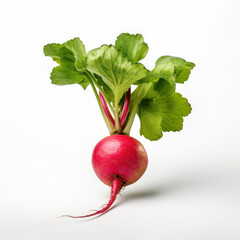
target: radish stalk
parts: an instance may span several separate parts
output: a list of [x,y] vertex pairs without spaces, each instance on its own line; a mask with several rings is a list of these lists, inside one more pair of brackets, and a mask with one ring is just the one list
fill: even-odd
[[90,83],[90,85],[91,85],[96,98],[101,112],[105,122],[108,128],[110,134],[113,134],[114,132],[114,126],[108,119],[104,113],[103,107],[102,107],[100,99],[94,84],[93,84],[92,80],[93,76],[92,77],[91,73],[87,72],[89,73],[86,73],[88,77],[88,79]]
[[126,94],[126,97],[122,111],[122,114],[120,119],[121,127],[123,128],[125,124],[127,118],[129,107],[130,100],[131,96],[131,89],[130,87]]
[[129,135],[130,133],[131,128],[140,103],[150,88],[151,88],[152,84],[153,83],[145,83],[140,85],[135,89],[134,93],[135,92],[134,98],[132,102],[133,102],[130,107],[129,114],[125,125],[123,130],[123,134]]
[[119,108],[118,103],[115,98],[115,105],[114,103],[115,107],[114,105],[115,111],[115,115],[114,113],[115,117],[114,115],[115,119],[115,132],[118,134],[122,133],[122,128],[120,123],[119,114],[119,110],[118,112]]
[[104,98],[101,92],[102,91],[99,91],[99,95],[102,107],[107,117],[111,122],[113,125],[114,127],[115,123],[115,122],[110,112],[109,111],[108,107]]
[[112,113],[113,114],[114,114],[114,110],[111,104],[108,99],[106,94],[103,90],[103,89],[99,84],[96,79],[94,75],[92,75],[92,80],[93,82],[99,90],[99,92],[100,90],[104,98],[107,103],[107,104],[109,107]]

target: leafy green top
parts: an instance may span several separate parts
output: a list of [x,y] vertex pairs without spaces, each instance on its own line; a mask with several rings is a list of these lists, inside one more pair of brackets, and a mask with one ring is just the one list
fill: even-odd
[[[103,45],[86,53],[85,47],[79,38],[75,38],[62,44],[52,43],[44,46],[44,55],[50,57],[60,65],[54,67],[50,76],[52,83],[57,85],[80,84],[85,90],[89,84],[92,86],[104,119],[111,134],[121,133],[122,134],[129,134],[136,113],[140,120],[140,134],[150,140],[159,140],[162,136],[162,132],[171,131],[181,131],[183,124],[183,117],[187,116],[191,111],[191,107],[187,100],[175,91],[176,87],[176,83],[184,83],[189,77],[191,71],[195,66],[193,62],[188,62],[181,58],[169,56],[162,56],[156,62],[154,69],[150,70],[146,69],[139,61],[145,57],[148,51],[148,46],[140,34],[133,35],[126,33],[118,35],[115,45]],[[136,89],[132,93],[130,98],[129,90],[132,84],[137,85]],[[96,88],[102,93],[99,98]],[[108,109],[109,107],[115,119],[113,119]]]

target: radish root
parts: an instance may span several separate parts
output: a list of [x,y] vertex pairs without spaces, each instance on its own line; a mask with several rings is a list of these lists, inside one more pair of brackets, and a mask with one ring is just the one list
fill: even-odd
[[123,182],[121,178],[117,177],[112,180],[112,182],[111,193],[110,198],[108,202],[103,208],[99,210],[94,213],[86,215],[80,216],[62,215],[61,217],[79,218],[83,218],[90,217],[101,214],[105,213],[111,206],[114,202],[116,198],[116,197],[122,188],[123,184]]

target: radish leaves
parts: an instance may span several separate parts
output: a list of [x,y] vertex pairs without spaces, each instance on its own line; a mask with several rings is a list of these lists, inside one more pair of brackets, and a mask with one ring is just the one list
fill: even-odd
[[89,53],[87,59],[87,69],[92,72],[100,76],[105,83],[112,91],[114,95],[114,100],[115,104],[118,104],[123,95],[129,88],[133,84],[138,80],[143,78],[147,75],[147,71],[142,64],[134,64],[125,57],[122,52],[118,51],[115,47],[111,45],[110,46],[104,45],[103,46],[90,52]]
[[116,41],[115,42],[115,46],[116,48],[121,50],[127,57],[132,63],[136,63],[145,57],[148,51],[148,47],[143,38],[142,35],[138,34],[134,35],[131,35],[127,33],[123,33],[118,36]]
[[195,64],[191,62],[188,62],[183,59],[178,57],[166,56],[161,56],[156,62],[156,67],[159,66],[166,64],[172,64],[170,65],[174,66],[174,75],[176,78],[176,82],[179,83],[183,83],[188,79],[192,69],[195,67]]
[[76,83],[81,85],[84,89],[88,86],[89,82],[86,75],[84,74],[84,70],[86,66],[86,54],[84,46],[79,38],[75,38],[63,44],[55,44],[57,43],[49,44],[44,46],[44,50],[45,56],[50,56],[55,61],[60,64],[56,67],[54,67],[50,77],[53,84],[59,85],[74,84]]
[[138,115],[140,119],[141,126],[140,127],[140,134],[150,140],[157,140],[162,137],[162,131],[180,131],[183,126],[183,117],[188,115],[191,111],[191,107],[186,98],[183,98],[180,93],[173,92],[170,96],[166,96],[157,95],[156,97],[148,99],[144,99],[141,103],[139,108]]
[[[79,38],[75,38],[62,44],[55,43],[49,44],[44,46],[44,52],[46,56],[52,57],[59,65],[53,68],[50,78],[53,84],[59,85],[72,84],[76,83],[81,85],[85,89],[90,83],[97,99],[101,112],[109,130],[110,134],[124,134],[129,135],[136,113],[140,120],[140,134],[150,140],[157,140],[161,138],[164,132],[171,131],[181,131],[183,124],[183,117],[187,116],[191,111],[191,107],[186,98],[182,97],[176,90],[176,83],[183,83],[188,80],[191,71],[195,66],[193,62],[188,62],[181,58],[170,56],[162,56],[156,61],[155,66],[152,70],[146,69],[143,64],[139,63],[146,55],[148,51],[148,46],[145,42],[141,34],[135,34],[123,33],[118,36],[114,45],[103,45],[100,47],[92,50],[87,53],[83,44]],[[124,124],[121,123],[122,114],[124,102],[130,102],[129,108],[124,110]],[[137,86],[131,95],[127,93],[132,84]],[[97,92],[97,88],[101,93],[101,101]],[[111,113],[107,110],[109,106]],[[104,109],[102,104],[104,101]]]

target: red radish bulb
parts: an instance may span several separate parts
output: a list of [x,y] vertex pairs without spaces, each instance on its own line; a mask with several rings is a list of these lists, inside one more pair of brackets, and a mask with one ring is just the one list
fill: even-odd
[[112,180],[115,178],[120,178],[125,186],[133,183],[137,181],[143,174],[147,168],[148,160],[146,152],[142,144],[137,140],[129,136],[125,135],[112,135],[105,138],[98,142],[93,151],[92,158],[92,162],[93,168],[96,174],[101,181],[107,185],[112,186]]
[[148,159],[147,154],[142,144],[137,140],[129,136],[125,135],[112,135],[102,139],[102,140],[98,142],[93,151],[92,158],[92,162],[93,168],[96,174],[101,181],[107,185],[111,187],[111,195],[108,203],[103,208],[96,212],[88,215],[82,216],[76,216],[64,215],[74,218],[81,218],[88,217],[103,213],[108,210],[115,200],[117,195],[122,187],[133,183],[137,181],[144,173],[147,167],[148,163]]

